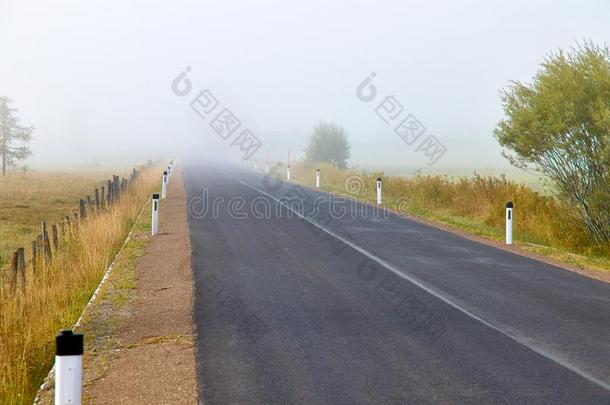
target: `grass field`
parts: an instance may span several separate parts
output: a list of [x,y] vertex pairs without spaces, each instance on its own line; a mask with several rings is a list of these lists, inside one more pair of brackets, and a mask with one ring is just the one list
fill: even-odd
[[419,167],[397,166],[388,165],[383,167],[365,167],[353,169],[359,172],[363,170],[370,172],[383,172],[386,176],[411,178],[418,175],[429,176],[447,176],[452,179],[458,179],[461,177],[470,177],[476,174],[486,177],[498,177],[502,176],[517,183],[525,185],[533,190],[545,195],[550,195],[551,191],[551,187],[544,180],[541,176],[529,173],[517,168],[511,167]]
[[[152,174],[153,170],[145,170],[138,181],[113,207],[98,214],[90,214],[85,222],[68,228],[60,243],[60,249],[54,250],[52,260],[46,263],[41,260],[35,270],[29,264],[26,269],[25,283],[20,281],[15,289],[6,279],[0,283],[0,384],[0,404],[31,403],[40,384],[53,363],[54,347],[54,337],[59,329],[73,326],[122,243],[151,192],[158,187],[158,176]],[[2,206],[2,225],[3,249],[10,252],[17,246],[27,246],[39,231],[39,223],[43,218],[52,223],[75,211],[78,199],[84,197],[110,176],[104,173],[71,174],[63,173],[37,173],[25,178],[11,176],[2,180],[3,193],[0,199]]]
[[91,195],[94,188],[102,186],[105,180],[111,177],[112,173],[101,171],[88,171],[84,173],[66,172],[29,172],[25,176],[20,173],[11,173],[5,177],[0,176],[0,257],[5,265],[11,258],[12,252],[19,247],[29,247],[30,243],[40,231],[41,222],[45,220],[51,223],[59,222],[68,214],[72,216],[78,209],[78,199]]
[[[555,259],[575,267],[610,273],[610,247],[598,247],[593,244],[583,226],[571,215],[571,211],[551,196],[534,190],[523,183],[508,179],[503,176],[416,174],[407,177],[386,175],[382,172],[371,172],[360,170],[340,170],[328,164],[316,166],[321,169],[321,185],[323,189],[373,203],[376,195],[375,186],[377,177],[383,177],[384,206],[397,211],[443,224],[458,230],[498,241],[504,241],[505,223],[505,202],[514,201],[514,241],[524,249]],[[299,162],[291,170],[291,180],[310,186],[315,185],[315,168]],[[285,174],[285,167],[277,172]]]

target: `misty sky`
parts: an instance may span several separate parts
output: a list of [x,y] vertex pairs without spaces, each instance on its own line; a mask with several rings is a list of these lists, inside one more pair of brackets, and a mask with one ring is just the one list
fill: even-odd
[[[285,160],[288,149],[301,158],[310,131],[320,118],[343,125],[352,142],[352,165],[427,167],[425,154],[404,143],[374,112],[380,98],[391,94],[426,126],[426,135],[433,134],[447,147],[447,152],[436,164],[437,168],[469,167],[490,168],[508,167],[491,132],[502,113],[497,91],[511,80],[529,81],[546,53],[589,39],[601,44],[610,39],[610,1],[270,1],[56,1],[0,0],[0,93],[13,99],[24,122],[35,126],[32,165],[53,167],[102,163],[138,163],[146,159],[185,153],[205,159],[217,155],[237,161],[242,154],[210,129],[210,119],[201,119],[190,107],[191,96],[180,97],[171,92],[170,83],[188,65],[194,93],[208,88],[224,108],[230,109],[264,144],[256,156],[261,163],[269,151],[273,160]],[[372,72],[376,73],[374,83],[379,93],[377,101],[366,104],[356,97],[356,87]]]

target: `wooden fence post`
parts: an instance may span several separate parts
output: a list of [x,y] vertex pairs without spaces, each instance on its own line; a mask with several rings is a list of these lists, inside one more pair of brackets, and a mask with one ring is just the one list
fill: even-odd
[[57,251],[59,248],[59,243],[57,226],[54,223],[52,226],[52,234],[53,248]]
[[119,201],[120,199],[120,193],[119,180],[119,176],[115,175],[113,175],[113,189],[114,199],[115,201]]
[[44,229],[42,233],[42,245],[43,243],[42,249],[44,254],[44,258],[47,262],[51,260],[52,256],[51,247],[51,243],[49,239],[49,235],[45,225]]
[[113,206],[116,201],[117,199],[117,191],[115,185],[115,177],[116,176],[112,175],[111,183],[112,195],[112,200]]
[[105,186],[101,186],[101,198],[100,196],[101,204],[101,209],[103,210],[105,206]]
[[31,260],[33,273],[36,269],[37,249],[37,241],[35,240],[34,239],[31,243],[32,255]]
[[45,238],[47,233],[46,230],[46,221],[42,221],[41,227],[41,231],[40,235],[42,236],[42,251],[46,256],[45,245],[46,247]]
[[99,211],[100,207],[100,203],[99,192],[98,188],[95,188],[94,192],[95,200],[96,211]]
[[52,257],[51,246],[49,239],[46,223],[46,221],[43,221],[42,224],[41,234],[42,236],[42,249],[45,261],[50,261]]
[[11,265],[11,281],[13,290],[16,288],[18,280],[18,250],[15,250],[13,253]]
[[87,213],[86,215],[85,201],[82,199],[81,198],[79,202],[80,214],[80,219],[82,222],[85,218],[86,220]]
[[112,203],[113,196],[112,187],[112,183],[109,179],[107,182],[107,199],[108,207],[110,207]]
[[25,288],[26,282],[25,261],[25,251],[23,247],[19,247],[17,251],[17,270],[20,276],[22,284],[22,287]]

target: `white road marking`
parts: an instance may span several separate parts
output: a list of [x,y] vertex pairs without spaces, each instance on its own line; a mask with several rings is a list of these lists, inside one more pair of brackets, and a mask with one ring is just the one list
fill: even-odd
[[288,209],[302,219],[340,241],[371,260],[437,298],[471,318],[498,332],[538,354],[543,356],[563,367],[592,382],[609,391],[610,391],[610,384],[607,383],[578,368],[553,354],[530,344],[524,339],[502,330],[471,312],[467,309],[452,301],[447,297],[436,291],[415,277],[404,273],[389,263],[361,247],[320,225],[296,211],[291,207],[274,196],[231,175],[219,169],[218,171],[227,177],[274,200]]

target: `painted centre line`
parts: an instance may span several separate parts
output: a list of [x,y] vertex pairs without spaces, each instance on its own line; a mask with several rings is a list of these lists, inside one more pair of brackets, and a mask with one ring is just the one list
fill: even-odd
[[509,332],[505,331],[483,319],[460,305],[454,302],[447,296],[427,285],[419,279],[400,270],[396,267],[372,253],[328,229],[300,213],[296,211],[289,205],[272,195],[233,176],[219,169],[220,173],[233,180],[253,190],[274,200],[298,216],[298,218],[306,221],[331,236],[388,270],[442,301],[471,318],[498,332],[523,346],[544,357],[609,391],[610,391],[610,384],[601,380],[555,355],[533,345],[526,340]]

